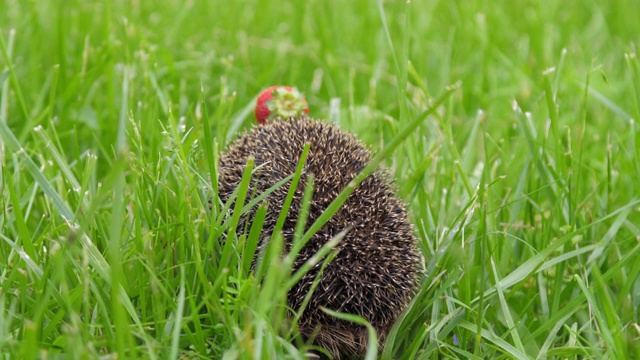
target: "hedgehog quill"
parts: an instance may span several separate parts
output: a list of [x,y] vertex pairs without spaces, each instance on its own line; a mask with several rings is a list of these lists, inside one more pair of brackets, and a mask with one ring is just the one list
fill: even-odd
[[[320,276],[320,281],[297,324],[302,335],[313,340],[315,344],[325,349],[337,359],[362,358],[366,351],[368,335],[365,327],[329,316],[321,308],[358,315],[370,322],[377,332],[380,344],[383,343],[390,329],[416,292],[423,267],[423,260],[404,203],[394,195],[393,185],[384,169],[378,169],[361,183],[332,217],[303,247],[294,262],[293,271],[297,270],[326,243],[345,229],[350,229],[337,247],[339,251]],[[294,172],[306,142],[311,144],[303,175],[296,191],[282,230],[285,246],[290,247],[301,205],[306,174],[313,174],[315,181],[307,224],[313,223],[340,192],[372,159],[369,150],[353,136],[332,125],[303,116],[285,119],[277,118],[244,134],[231,144],[220,159],[219,174],[219,197],[226,202],[240,182],[248,157],[254,157],[256,169],[252,178],[251,186],[257,195]],[[262,231],[260,246],[266,246],[276,223],[289,189],[286,184],[267,196],[269,208]],[[299,309],[320,269],[319,265],[310,270],[288,293],[288,305],[294,310]],[[249,222],[253,216],[251,212],[244,218]]]

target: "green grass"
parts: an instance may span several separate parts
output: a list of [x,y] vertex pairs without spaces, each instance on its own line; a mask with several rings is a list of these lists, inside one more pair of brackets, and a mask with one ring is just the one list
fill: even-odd
[[[537,359],[640,358],[640,122],[639,1],[629,0],[563,2],[541,1],[333,1],[160,1],[0,0],[0,359],[65,358],[173,359],[178,358],[270,359],[303,357],[312,346],[303,342],[286,316],[286,291],[300,274],[291,272],[291,258],[277,258],[283,240],[275,236],[255,274],[249,270],[267,208],[257,200],[248,205],[260,206],[255,221],[243,237],[234,235],[243,207],[215,202],[210,212],[207,203],[216,191],[216,159],[231,139],[253,124],[252,109],[256,93],[270,84],[295,84],[308,98],[313,116],[336,122],[371,146],[396,177],[399,195],[408,202],[428,269],[421,290],[384,345],[370,347],[384,358]],[[330,243],[315,260],[325,263],[334,256]],[[251,198],[246,180],[235,193],[238,198]],[[303,242],[306,236],[301,222],[295,239]]]

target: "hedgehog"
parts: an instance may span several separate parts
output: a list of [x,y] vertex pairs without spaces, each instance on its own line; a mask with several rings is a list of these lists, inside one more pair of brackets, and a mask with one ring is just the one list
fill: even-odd
[[[380,167],[359,184],[336,213],[303,247],[293,264],[293,271],[297,270],[327,242],[346,229],[346,234],[337,246],[337,256],[323,269],[319,282],[298,322],[301,335],[326,350],[336,359],[362,358],[367,350],[368,334],[364,326],[331,317],[322,308],[360,316],[368,321],[377,332],[379,343],[383,344],[391,328],[417,291],[424,262],[405,205],[395,194],[394,185],[385,169]],[[315,221],[336,197],[364,168],[372,158],[369,149],[354,136],[328,123],[302,116],[288,119],[279,118],[246,132],[233,142],[220,157],[218,179],[219,197],[225,203],[239,184],[248,159],[252,156],[255,160],[250,193],[260,194],[296,171],[305,142],[311,144],[304,170],[281,232],[287,248],[292,242],[307,176],[313,174],[314,186],[308,214],[307,227]],[[289,189],[290,182],[267,195],[269,210],[265,218],[259,246],[265,247],[276,223]],[[296,310],[301,306],[322,266],[315,266],[288,292],[287,301],[290,308]],[[245,221],[251,221],[256,209],[242,216]]]

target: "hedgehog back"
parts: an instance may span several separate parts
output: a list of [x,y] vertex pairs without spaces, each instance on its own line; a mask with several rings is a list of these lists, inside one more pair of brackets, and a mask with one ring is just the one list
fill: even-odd
[[[404,204],[395,196],[392,185],[383,170],[379,170],[367,177],[352,193],[338,211],[305,245],[294,262],[294,271],[318,251],[324,244],[342,231],[348,229],[346,235],[338,245],[339,253],[326,268],[299,322],[300,331],[306,336],[315,336],[315,343],[327,349],[339,358],[358,357],[366,351],[367,333],[364,327],[333,318],[321,311],[321,307],[361,316],[372,324],[382,340],[416,291],[422,260]],[[297,188],[282,231],[286,245],[290,247],[300,209],[306,175],[314,175],[314,189],[307,224],[312,224],[348,183],[355,178],[371,159],[369,150],[353,136],[329,124],[306,118],[296,118],[276,121],[256,127],[236,140],[220,158],[219,175],[219,197],[226,202],[239,183],[249,156],[255,158],[255,170],[251,185],[256,194],[260,194],[279,181],[295,172],[304,144],[309,142],[311,146],[300,184]],[[264,223],[261,246],[265,246],[275,225],[289,188],[286,184],[268,195],[269,210]],[[300,307],[320,269],[319,263],[297,283],[288,294],[288,304],[294,311]],[[250,212],[244,219],[250,222],[254,214]]]

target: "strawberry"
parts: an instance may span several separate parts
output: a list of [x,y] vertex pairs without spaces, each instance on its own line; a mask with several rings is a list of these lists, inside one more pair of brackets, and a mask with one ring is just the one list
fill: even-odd
[[281,117],[286,118],[298,116],[309,113],[308,103],[302,94],[295,88],[288,86],[271,86],[260,93],[257,99],[255,110],[255,116],[258,123],[264,123],[277,117]]

